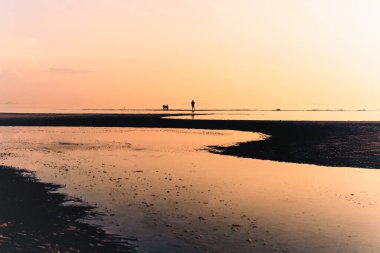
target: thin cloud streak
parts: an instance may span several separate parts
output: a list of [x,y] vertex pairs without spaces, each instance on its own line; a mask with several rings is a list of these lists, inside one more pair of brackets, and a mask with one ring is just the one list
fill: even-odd
[[45,71],[46,72],[56,74],[90,74],[95,73],[94,71],[90,70],[77,69],[63,68],[50,68]]

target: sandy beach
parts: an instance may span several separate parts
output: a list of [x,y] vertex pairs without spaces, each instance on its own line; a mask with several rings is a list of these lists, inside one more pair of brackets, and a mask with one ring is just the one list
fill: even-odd
[[[86,224],[102,229],[106,235],[120,236],[129,240],[125,251],[152,252],[374,252],[380,251],[380,191],[378,185],[380,175],[377,169],[363,169],[378,166],[377,159],[358,155],[363,164],[362,168],[334,165],[334,167],[311,165],[304,161],[289,162],[285,160],[255,157],[257,148],[250,149],[243,145],[269,142],[272,136],[279,136],[280,140],[258,149],[277,149],[278,156],[281,144],[286,146],[281,134],[306,133],[312,129],[320,129],[319,136],[332,137],[331,132],[323,129],[347,129],[346,134],[371,129],[377,129],[377,123],[349,123],[324,123],[187,121],[162,119],[158,116],[144,115],[127,116],[107,115],[22,115],[1,115],[0,125],[10,124],[17,125],[0,127],[1,153],[1,164],[33,171],[41,182],[59,185],[58,193],[82,200],[84,204],[103,214],[87,220]],[[303,149],[308,157],[318,157],[321,153],[308,153],[309,149]],[[326,139],[320,138],[320,145],[328,145]],[[368,145],[376,156],[376,145]],[[108,125],[116,121],[124,127]],[[246,131],[223,130],[229,127]],[[219,153],[230,152],[227,157]],[[253,157],[258,159],[244,158],[236,156]],[[247,151],[235,154],[239,149]],[[300,134],[297,143],[304,137]],[[331,156],[329,160],[333,160],[338,156]],[[335,131],[338,137],[342,131]],[[99,127],[82,126],[87,124]],[[61,122],[67,122],[63,128]]]
[[[225,130],[234,130],[263,133],[270,136],[265,142],[248,141],[231,147],[215,147],[214,151],[229,155],[268,160],[312,164],[325,166],[371,168],[380,169],[380,123],[375,121],[364,122],[336,121],[292,121],[258,120],[195,120],[171,119],[179,114],[56,114],[36,113],[32,114],[16,113],[0,113],[0,126],[72,126],[105,127],[135,127],[168,128],[214,129]],[[188,114],[194,116],[198,114]]]
[[380,0],[358,1],[253,0],[231,1],[210,0],[194,1],[163,0],[23,1],[1,0],[0,25],[0,253],[76,253],[80,252],[179,253],[380,253],[380,28]]

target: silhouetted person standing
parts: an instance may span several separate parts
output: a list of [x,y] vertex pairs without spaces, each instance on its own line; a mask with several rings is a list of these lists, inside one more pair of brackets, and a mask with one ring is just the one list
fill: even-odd
[[193,113],[195,110],[195,102],[193,99],[191,102],[192,110]]

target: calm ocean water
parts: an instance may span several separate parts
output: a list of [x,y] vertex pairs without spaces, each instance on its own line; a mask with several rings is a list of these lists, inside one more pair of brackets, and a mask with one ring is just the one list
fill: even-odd
[[280,120],[303,121],[370,121],[375,122],[380,121],[380,111],[376,110],[377,111],[302,111],[289,110],[285,111],[229,111],[217,112],[213,111],[207,112],[203,115],[194,115],[174,116],[170,118],[185,119],[205,119],[236,120]]
[[197,110],[193,115],[190,110],[182,109],[175,109],[168,111],[164,111],[160,109],[67,109],[57,108],[53,109],[46,107],[21,106],[9,104],[0,106],[0,113],[92,113],[119,114],[184,114],[177,116],[172,116],[169,118],[190,119],[195,120],[200,119],[236,120],[271,120],[324,121],[380,121],[380,109],[374,110],[256,110],[236,109],[232,110],[224,109]]

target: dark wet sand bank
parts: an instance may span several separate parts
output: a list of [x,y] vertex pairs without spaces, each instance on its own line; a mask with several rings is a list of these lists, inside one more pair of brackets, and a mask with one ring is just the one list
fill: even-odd
[[136,252],[131,245],[132,240],[111,235],[108,234],[99,227],[87,224],[82,220],[90,220],[101,214],[94,212],[94,207],[85,205],[78,200],[72,199],[63,194],[54,192],[60,188],[58,185],[39,182],[32,173],[18,169],[8,167],[0,166],[0,252]]
[[172,128],[216,129],[237,130],[259,132],[270,135],[269,139],[257,142],[256,141],[243,143],[230,147],[212,147],[211,151],[229,155],[267,160],[313,164],[327,166],[371,168],[380,168],[380,122],[319,122],[297,121],[253,121],[231,120],[185,120],[162,118],[171,115],[165,114],[57,114],[18,114],[2,113],[0,117],[0,126],[77,126],[110,127],[139,127]]

